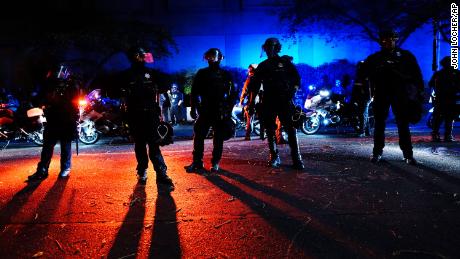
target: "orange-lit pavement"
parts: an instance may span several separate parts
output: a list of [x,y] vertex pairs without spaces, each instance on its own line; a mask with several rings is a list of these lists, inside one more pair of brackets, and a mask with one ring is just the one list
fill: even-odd
[[[187,174],[182,167],[191,161],[192,141],[181,141],[162,149],[169,171],[177,189],[169,195],[165,190],[158,191],[153,170],[150,165],[148,185],[138,185],[135,176],[135,160],[131,145],[110,145],[84,146],[78,158],[74,153],[71,177],[66,180],[57,179],[58,155],[54,157],[50,170],[50,177],[40,183],[28,184],[23,181],[34,171],[39,155],[39,148],[5,149],[0,153],[0,258],[60,257],[111,258],[310,258],[392,257],[411,258],[460,257],[460,169],[459,144],[434,146],[422,137],[416,138],[415,156],[423,164],[413,167],[402,163],[395,138],[385,149],[388,162],[376,166],[367,161],[371,148],[370,139],[310,137],[303,136],[300,142],[306,168],[302,174],[285,166],[275,171],[264,166],[267,154],[266,143],[257,140],[246,142],[238,138],[225,143],[224,157],[221,164],[223,171],[216,175]],[[209,167],[211,141],[206,140],[205,164]],[[281,156],[286,165],[290,163],[288,147],[282,147]]]

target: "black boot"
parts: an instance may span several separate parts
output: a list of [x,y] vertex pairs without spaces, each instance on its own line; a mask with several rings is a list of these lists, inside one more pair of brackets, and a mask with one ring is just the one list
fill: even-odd
[[446,120],[445,125],[444,141],[447,142],[451,142],[455,141],[455,140],[452,134],[453,125],[453,121],[450,120]]
[[147,178],[148,178],[147,175],[147,169],[143,169],[141,170],[137,170],[138,182],[141,184],[146,184]]
[[434,130],[431,134],[432,142],[440,142],[441,140],[440,136],[438,132],[434,132]]
[[28,181],[40,181],[46,179],[48,176],[48,170],[42,168],[38,168],[36,172],[28,177]]
[[168,177],[166,173],[159,173],[158,175],[157,173],[156,181],[157,185],[160,184],[162,184],[168,187],[171,192],[175,188],[172,180],[170,177]]
[[412,149],[408,150],[403,150],[403,154],[404,158],[403,161],[408,164],[411,165],[416,165],[417,163],[417,162],[413,157],[413,153]]
[[271,167],[275,168],[279,168],[279,167],[281,163],[279,155],[279,152],[276,145],[276,139],[274,134],[272,133],[274,132],[267,132],[267,137],[269,148],[270,154],[270,158],[268,164]]
[[202,161],[194,161],[189,165],[184,167],[187,173],[198,172],[204,170],[204,165]]
[[293,163],[293,168],[298,170],[302,170],[305,168],[302,159],[298,143],[298,141],[295,128],[293,128],[288,130],[288,141],[291,151],[291,155]]

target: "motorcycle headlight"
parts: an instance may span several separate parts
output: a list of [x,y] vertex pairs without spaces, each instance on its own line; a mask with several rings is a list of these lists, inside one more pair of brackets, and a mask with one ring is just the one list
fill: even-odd
[[331,93],[327,90],[320,90],[320,96],[323,97],[328,97],[330,94]]

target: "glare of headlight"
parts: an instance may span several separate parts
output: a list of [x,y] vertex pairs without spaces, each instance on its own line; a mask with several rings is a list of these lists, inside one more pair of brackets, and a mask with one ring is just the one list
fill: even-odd
[[310,90],[314,90],[315,86],[314,88],[314,85],[309,85],[308,88]]
[[87,105],[87,101],[84,99],[80,99],[78,103],[79,103],[79,106],[86,106]]
[[330,94],[331,93],[327,90],[320,90],[320,96],[325,97],[329,96]]
[[324,119],[323,122],[324,125],[328,125],[329,123],[330,122],[326,119]]

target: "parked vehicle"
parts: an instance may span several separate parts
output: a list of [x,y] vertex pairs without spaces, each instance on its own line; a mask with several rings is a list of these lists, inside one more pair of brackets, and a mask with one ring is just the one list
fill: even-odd
[[129,140],[129,133],[127,124],[123,121],[120,109],[120,102],[109,98],[101,98],[100,89],[96,89],[91,92],[83,99],[79,101],[79,122],[77,127],[79,140],[85,144],[93,144],[98,141],[102,134],[112,136],[120,136]]
[[0,106],[0,140],[9,142],[10,141],[23,140],[32,142],[39,146],[43,146],[43,136],[44,128],[46,121],[43,110],[39,108],[31,108],[26,111],[23,109],[17,109],[15,113],[9,106],[8,104],[3,104],[3,102]]
[[[323,127],[329,126],[342,127],[353,127],[356,131],[358,119],[352,107],[339,99],[333,99],[329,90],[324,89],[319,91],[316,95],[306,100],[304,106],[306,110],[305,115],[305,119],[301,128],[302,132],[308,135],[315,134]],[[369,126],[373,129],[374,121],[372,111],[369,111]]]

